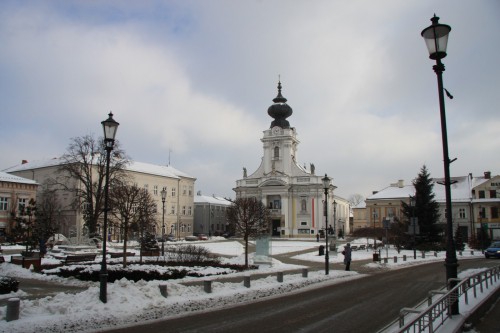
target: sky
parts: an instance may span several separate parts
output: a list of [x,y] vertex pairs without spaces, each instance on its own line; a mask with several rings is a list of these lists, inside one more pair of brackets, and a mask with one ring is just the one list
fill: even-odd
[[[231,307],[238,303],[254,301],[266,297],[302,291],[306,288],[315,288],[360,278],[366,275],[354,271],[330,270],[329,275],[325,275],[323,271],[309,271],[307,278],[287,271],[295,269],[306,268],[311,262],[324,262],[324,256],[317,256],[317,243],[308,241],[280,241],[270,243],[272,255],[310,249],[312,251],[292,257],[302,261],[304,265],[291,265],[272,258],[272,265],[260,265],[258,270],[238,273],[227,271],[227,275],[208,276],[217,272],[213,268],[185,267],[206,276],[202,278],[212,280],[212,293],[205,293],[200,286],[190,286],[183,283],[198,279],[191,277],[173,281],[169,280],[167,284],[168,298],[161,296],[158,285],[164,281],[140,281],[136,283],[123,279],[107,285],[107,304],[102,304],[99,299],[99,282],[86,282],[49,275],[34,273],[17,265],[11,264],[7,255],[6,263],[0,264],[2,275],[18,278],[25,278],[51,281],[60,285],[79,285],[87,289],[75,294],[60,292],[52,296],[31,300],[20,300],[20,319],[8,322],[0,321],[0,332],[61,332],[65,333],[99,331],[109,327],[129,326],[149,320],[173,317],[197,311],[206,311],[208,302],[211,310],[226,307]],[[403,250],[399,255],[395,249],[389,249],[386,254],[382,250],[382,258],[388,257],[388,261],[372,262],[364,265],[377,270],[392,270],[433,261],[444,261],[445,252],[440,252],[437,258],[431,255],[414,259],[412,250]],[[195,242],[214,253],[230,257],[220,259],[235,264],[244,264],[243,245],[236,241],[215,242]],[[464,297],[460,298],[460,313],[466,315],[496,289],[485,288],[478,292],[478,297],[469,296],[469,304],[464,304]],[[132,260],[137,257],[129,258],[129,267],[145,270],[155,270],[162,273],[170,268],[153,265],[133,265]],[[246,288],[242,283],[224,281],[223,278],[250,275],[250,288]],[[371,259],[372,251],[352,251],[352,261]],[[21,282],[20,289],[15,293],[0,295],[2,299],[17,297],[22,298],[30,294],[23,289]],[[478,273],[485,269],[470,269],[460,272],[458,278],[465,278]],[[467,258],[482,257],[480,250],[472,253],[469,249],[462,254]],[[330,254],[330,262],[342,262],[344,256]],[[42,259],[42,264],[56,263],[57,259],[51,258],[50,255]],[[455,322],[448,320],[445,325],[448,329],[460,325],[460,321]],[[352,241],[353,245],[366,244],[367,240],[360,238]],[[277,282],[276,272],[284,272],[283,282]],[[6,305],[0,308],[0,319],[6,315]],[[101,266],[97,263],[91,269],[98,271]],[[251,276],[254,274],[270,274],[266,277]],[[407,255],[407,261],[402,260],[402,255]],[[395,255],[399,258],[396,262],[392,259]],[[3,246],[4,250],[13,248],[8,246]],[[254,253],[249,257],[252,264]],[[108,265],[108,269],[112,269],[113,265]],[[442,296],[438,294],[434,300]],[[115,259],[118,263],[122,259]],[[98,257],[97,262],[103,259]]]
[[455,98],[445,100],[450,158],[458,158],[451,166],[451,176],[499,174],[500,124],[498,81],[500,77],[500,3],[494,0],[474,1],[391,0],[321,1],[278,0],[268,1],[194,0],[172,1],[79,1],[75,0],[25,1],[4,0],[0,2],[0,156],[0,171],[25,161],[32,161],[60,156],[66,151],[71,139],[89,134],[102,136],[101,124],[111,110],[119,124],[117,138],[132,160],[161,165],[168,164],[196,178],[195,191],[234,198],[235,181],[243,176],[243,166],[251,174],[257,169],[263,156],[262,135],[273,119],[266,112],[277,92],[277,82],[281,79],[283,95],[294,110],[289,122],[297,131],[300,142],[296,158],[300,165],[315,164],[317,175],[328,174],[337,188],[335,194],[347,198],[354,194],[366,196],[401,179],[410,184],[425,163],[432,177],[444,177],[437,82],[421,31],[428,26],[434,13],[452,27],[443,77],[444,85]]

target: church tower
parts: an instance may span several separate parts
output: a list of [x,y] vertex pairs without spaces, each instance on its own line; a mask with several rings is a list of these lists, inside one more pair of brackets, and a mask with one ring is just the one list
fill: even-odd
[[[270,127],[264,131],[261,140],[263,147],[263,155],[261,163],[257,170],[248,176],[245,168],[243,168],[243,178],[236,181],[236,197],[255,197],[261,200],[271,213],[272,221],[272,237],[316,237],[316,234],[325,229],[323,212],[324,198],[324,191],[322,183],[323,176],[316,175],[314,164],[310,164],[309,170],[297,163],[297,149],[299,144],[296,129],[292,127],[287,119],[293,112],[292,108],[287,104],[287,100],[282,94],[282,84],[278,82],[278,95],[273,99],[273,103],[268,109],[268,115],[273,118]],[[333,202],[333,191],[336,187],[331,185],[329,196],[329,208]]]

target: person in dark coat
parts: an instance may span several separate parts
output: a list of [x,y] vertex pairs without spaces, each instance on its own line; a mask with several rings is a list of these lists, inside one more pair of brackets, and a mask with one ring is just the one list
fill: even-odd
[[344,263],[346,266],[345,270],[348,271],[350,271],[350,267],[351,259],[352,259],[351,255],[352,249],[351,251],[350,243],[347,243],[342,254],[344,254]]

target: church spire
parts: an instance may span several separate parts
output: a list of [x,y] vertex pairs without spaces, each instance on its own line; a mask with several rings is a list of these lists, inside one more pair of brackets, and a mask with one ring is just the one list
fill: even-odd
[[270,128],[277,126],[284,128],[290,128],[290,123],[285,119],[292,115],[293,111],[291,107],[287,103],[286,105],[287,99],[283,97],[281,92],[282,88],[281,82],[279,79],[278,86],[278,94],[273,100],[274,104],[268,108],[268,114],[274,119],[271,124]]

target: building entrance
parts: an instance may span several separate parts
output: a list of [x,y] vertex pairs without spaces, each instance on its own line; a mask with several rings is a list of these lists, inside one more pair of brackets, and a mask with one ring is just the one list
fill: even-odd
[[281,222],[280,220],[273,219],[272,222],[272,236],[274,237],[278,237],[280,236],[280,232]]

